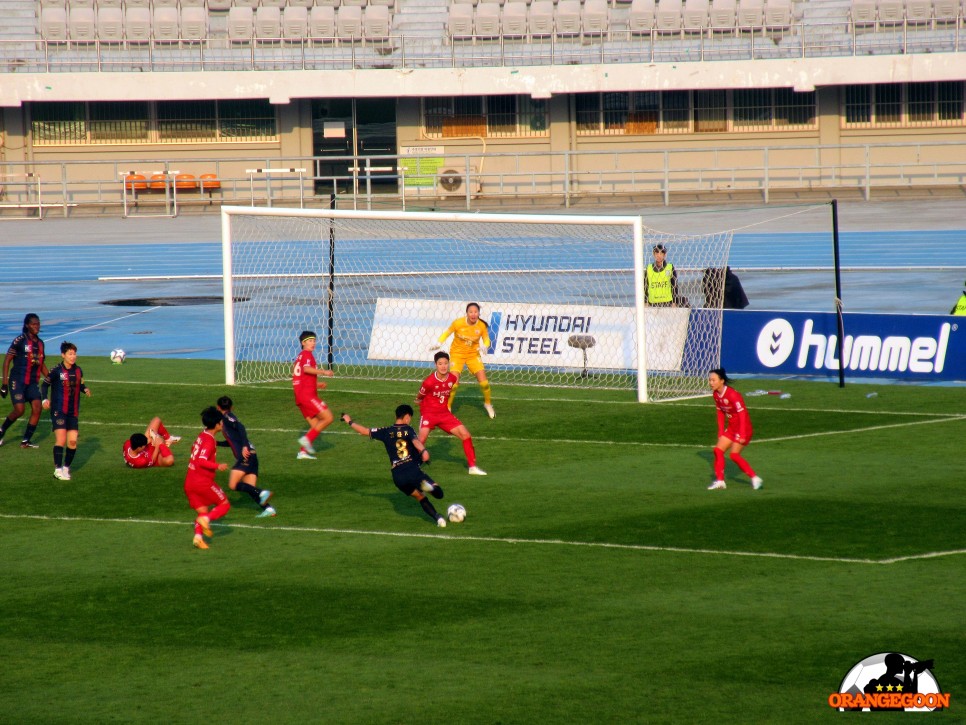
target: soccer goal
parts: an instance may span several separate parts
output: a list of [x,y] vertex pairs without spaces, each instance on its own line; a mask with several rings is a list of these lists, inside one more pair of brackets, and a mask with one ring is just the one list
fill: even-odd
[[[731,234],[690,236],[662,234],[645,228],[640,217],[317,210],[226,207],[222,209],[226,375],[228,385],[289,379],[302,329],[317,332],[316,359],[344,378],[420,381],[432,365],[432,346],[471,301],[479,304],[489,328],[489,346],[482,358],[492,383],[636,390],[640,401],[667,400],[706,393],[706,373],[720,358],[722,275],[704,273],[726,267]],[[646,307],[642,294],[644,271],[654,244],[667,245],[669,259],[678,271],[678,307]]]

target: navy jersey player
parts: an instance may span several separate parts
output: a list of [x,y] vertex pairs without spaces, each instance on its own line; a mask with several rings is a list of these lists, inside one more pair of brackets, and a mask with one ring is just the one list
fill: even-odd
[[2,445],[4,436],[11,425],[24,414],[27,402],[31,407],[31,412],[21,443],[21,448],[38,448],[31,439],[39,421],[42,407],[39,385],[42,378],[46,378],[49,373],[45,363],[44,342],[39,338],[40,320],[36,314],[30,313],[25,316],[21,334],[12,341],[4,359],[2,381],[0,385],[0,397],[6,397],[10,393],[13,409],[0,426],[0,445]]
[[274,517],[277,511],[267,503],[273,494],[272,490],[257,488],[259,468],[257,454],[254,446],[249,440],[245,427],[233,412],[233,401],[229,396],[222,396],[217,402],[216,407],[222,415],[222,433],[225,439],[217,445],[230,447],[236,460],[229,474],[229,488],[248,494],[262,509],[258,517]]
[[395,423],[391,426],[371,429],[354,422],[348,414],[343,413],[341,419],[358,433],[383,443],[389,456],[394,484],[402,492],[416,499],[426,514],[436,521],[437,526],[446,527],[446,519],[437,512],[432,504],[426,497],[427,492],[437,499],[443,498],[443,489],[421,469],[420,462],[429,463],[429,452],[419,440],[418,435],[410,424],[415,411],[411,406],[404,404],[397,407]]
[[92,391],[84,384],[82,368],[76,364],[77,348],[73,343],[65,341],[60,346],[62,362],[53,368],[41,386],[42,407],[50,411],[53,432],[55,439],[53,454],[55,467],[53,476],[57,479],[67,481],[71,480],[70,467],[76,453],[79,429],[80,395],[90,396]]

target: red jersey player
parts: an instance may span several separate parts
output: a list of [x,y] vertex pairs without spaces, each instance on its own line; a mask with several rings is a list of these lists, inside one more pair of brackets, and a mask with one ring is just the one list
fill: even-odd
[[742,395],[736,390],[727,385],[730,381],[722,367],[709,371],[709,383],[717,409],[718,439],[714,452],[714,466],[715,480],[708,488],[712,490],[726,489],[726,484],[724,480],[725,466],[724,453],[731,447],[730,459],[745,473],[750,477],[752,488],[757,490],[762,487],[763,481],[741,455],[741,451],[750,443],[753,436],[753,429]]
[[123,444],[122,452],[125,463],[130,467],[137,469],[151,467],[171,467],[174,462],[174,456],[168,446],[181,440],[180,436],[170,436],[159,417],[154,417],[143,433],[135,433]]
[[334,376],[334,371],[319,368],[313,353],[317,343],[314,331],[303,331],[299,337],[302,349],[293,365],[292,380],[296,404],[310,426],[310,430],[298,440],[301,447],[297,455],[297,459],[315,459],[313,443],[319,434],[332,423],[334,417],[325,402],[319,399],[317,390],[326,388],[326,382],[318,380],[319,376],[330,377]]
[[223,420],[221,412],[214,407],[208,407],[200,414],[205,429],[199,435],[192,447],[184,488],[189,504],[198,514],[195,522],[193,544],[196,548],[203,549],[209,548],[202,535],[212,537],[210,522],[219,519],[229,511],[230,504],[225,493],[215,481],[215,472],[228,470],[228,463],[218,463],[216,459],[217,443],[215,436],[222,428]]
[[476,455],[471,436],[464,424],[449,411],[448,404],[452,390],[459,378],[449,371],[450,361],[448,353],[442,351],[435,353],[434,360],[437,369],[424,380],[414,401],[420,405],[420,423],[418,439],[420,443],[424,444],[431,430],[437,427],[461,440],[468,465],[468,472],[472,475],[488,475],[476,465]]

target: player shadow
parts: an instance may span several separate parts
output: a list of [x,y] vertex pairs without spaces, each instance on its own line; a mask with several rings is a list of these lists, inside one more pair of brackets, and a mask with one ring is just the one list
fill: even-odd
[[[431,435],[426,442],[426,446],[430,453],[431,460],[446,461],[465,461],[465,457],[462,446],[459,440],[447,434],[437,434],[435,437]],[[426,471],[432,476],[431,466]],[[455,445],[458,450],[454,450],[454,443]]]
[[[725,455],[725,470],[726,478],[738,477],[742,480],[747,480],[747,477],[730,458],[727,452]],[[697,453],[698,457],[704,460],[708,467],[708,471],[709,481],[713,479],[713,469],[714,461],[713,448],[710,448]]]
[[[71,471],[81,471],[94,455],[101,453],[103,448],[99,437],[80,437],[78,443],[78,448],[70,467]],[[35,436],[32,441],[38,445],[37,452],[45,451],[48,455],[44,459],[44,463],[51,460],[50,456],[55,440],[52,430],[39,437]]]
[[362,493],[363,496],[381,499],[391,504],[396,514],[410,518],[420,519],[424,520],[428,523],[433,523],[422,510],[419,504],[415,499],[400,492],[395,492],[373,493]]

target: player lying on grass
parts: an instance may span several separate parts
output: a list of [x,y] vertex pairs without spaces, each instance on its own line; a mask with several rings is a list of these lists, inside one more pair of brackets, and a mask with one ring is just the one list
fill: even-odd
[[753,435],[752,425],[742,395],[736,390],[728,385],[730,381],[722,367],[709,371],[709,383],[717,409],[718,439],[714,452],[714,468],[715,480],[707,489],[714,490],[725,489],[725,452],[731,447],[730,459],[751,479],[752,489],[759,490],[764,482],[741,455],[741,451],[751,442]]
[[333,377],[335,371],[319,368],[314,355],[317,339],[314,331],[303,331],[299,337],[302,348],[293,365],[292,380],[296,404],[310,426],[310,430],[299,439],[300,448],[296,459],[315,459],[313,442],[320,433],[331,424],[334,418],[326,403],[319,399],[317,390],[326,388],[326,384],[318,376]]
[[225,493],[215,481],[216,472],[228,470],[228,463],[218,463],[216,459],[217,445],[215,434],[222,430],[223,422],[222,414],[216,407],[209,407],[202,411],[201,418],[204,428],[193,444],[184,485],[184,490],[190,506],[198,515],[195,520],[193,544],[198,549],[209,549],[203,536],[212,537],[210,523],[224,516],[230,509],[230,504]]
[[134,433],[123,445],[122,450],[124,461],[130,468],[169,467],[174,464],[174,456],[168,446],[181,440],[181,436],[173,436],[169,434],[160,417],[154,417],[147,426],[144,433]]
[[229,488],[249,495],[262,510],[257,517],[274,517],[277,511],[267,503],[273,494],[271,490],[257,488],[257,484],[259,469],[258,460],[255,448],[248,439],[246,430],[233,411],[233,401],[229,396],[222,396],[217,402],[216,407],[222,414],[222,433],[225,439],[217,445],[230,447],[236,459],[229,475]]
[[436,370],[424,380],[415,399],[416,403],[420,405],[420,419],[419,442],[424,445],[431,430],[437,427],[461,440],[468,465],[468,472],[472,475],[488,475],[476,465],[476,455],[471,436],[467,428],[448,408],[449,397],[457,379],[449,370],[450,361],[449,356],[444,350],[434,354]]
[[437,499],[443,498],[443,489],[421,469],[420,462],[429,463],[430,454],[418,439],[416,432],[410,425],[415,411],[411,406],[404,404],[397,407],[395,412],[396,418],[392,426],[381,428],[367,428],[353,421],[347,412],[342,414],[341,419],[358,433],[383,443],[390,459],[393,482],[400,491],[416,499],[420,504],[425,513],[433,519],[439,527],[446,527],[446,519],[437,512],[425,494],[428,493]]
[[438,343],[430,347],[431,351],[437,351],[449,336],[453,334],[453,342],[449,351],[451,362],[450,369],[458,380],[452,387],[449,403],[450,410],[459,387],[459,377],[462,373],[464,366],[477,378],[484,401],[484,408],[491,419],[495,417],[495,411],[491,398],[491,387],[486,375],[482,359],[483,350],[489,347],[488,324],[480,318],[480,304],[471,301],[465,308],[466,316],[456,319],[439,338]]

